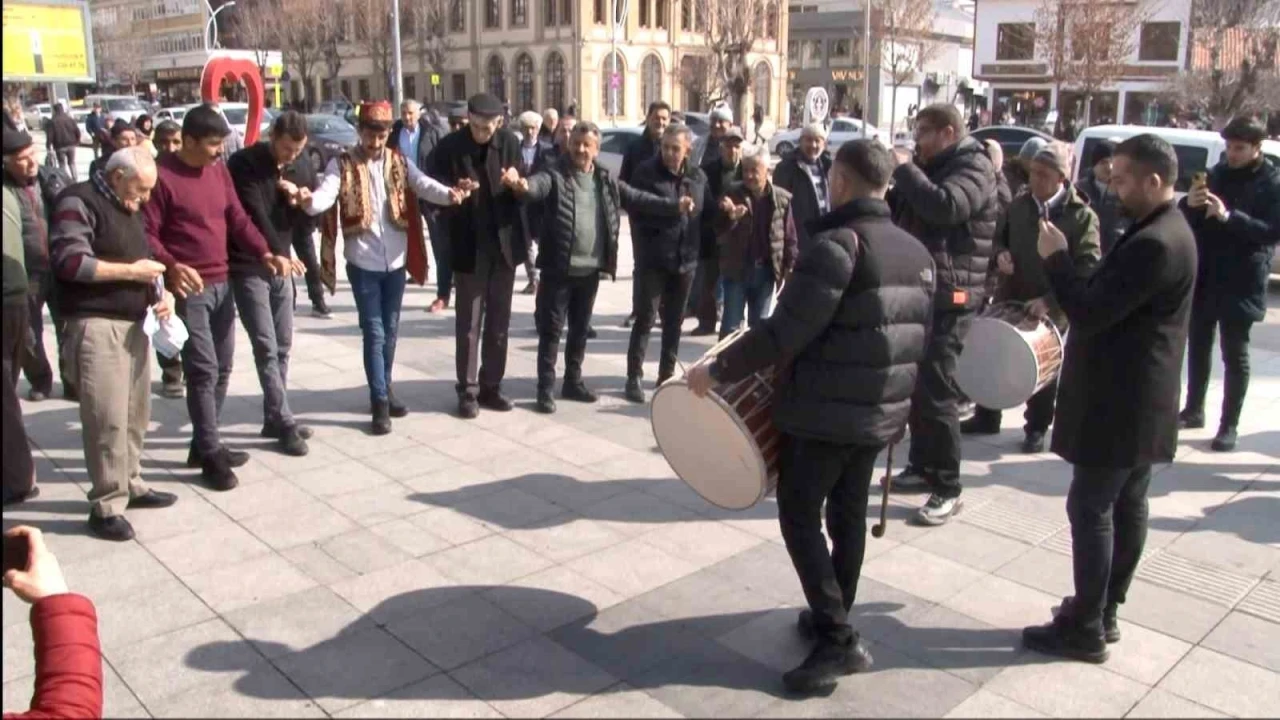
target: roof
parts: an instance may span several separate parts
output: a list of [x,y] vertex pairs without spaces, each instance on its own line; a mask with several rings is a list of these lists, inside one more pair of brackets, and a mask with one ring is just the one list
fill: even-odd
[[[1210,51],[1214,44],[1220,44],[1219,65],[1221,69],[1238,68],[1242,61],[1261,48],[1265,48],[1269,37],[1278,32],[1274,30],[1260,30],[1242,27],[1231,27],[1208,33],[1200,29],[1195,30],[1190,63],[1192,70],[1213,70]],[[1280,68],[1280,42],[1273,42],[1270,48],[1273,55],[1269,64],[1273,72]],[[1259,44],[1257,48],[1250,46],[1255,43]]]

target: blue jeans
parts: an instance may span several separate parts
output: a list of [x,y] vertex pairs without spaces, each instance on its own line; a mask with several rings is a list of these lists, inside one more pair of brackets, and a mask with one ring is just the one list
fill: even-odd
[[436,278],[437,298],[448,301],[451,297],[453,284],[453,275],[450,262],[448,240],[444,233],[445,225],[432,213],[425,216],[427,229],[436,266]]
[[724,292],[724,307],[720,335],[723,338],[738,329],[743,320],[744,308],[747,316],[748,327],[753,327],[769,313],[774,287],[774,274],[771,265],[758,265],[743,270],[743,280],[721,279]]
[[387,400],[388,396],[398,334],[398,326],[406,281],[406,272],[404,268],[388,272],[368,271],[348,264],[347,273],[355,300],[363,341],[364,364],[371,401]]

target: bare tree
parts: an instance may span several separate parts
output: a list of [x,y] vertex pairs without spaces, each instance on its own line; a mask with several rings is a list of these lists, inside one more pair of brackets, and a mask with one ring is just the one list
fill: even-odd
[[122,22],[109,26],[94,27],[94,48],[99,84],[115,83],[122,86],[127,85],[132,93],[136,92],[137,85],[141,83],[144,59],[148,56],[148,38],[131,24]]
[[678,69],[678,87],[684,92],[697,98],[696,108],[710,108],[715,101],[722,99],[720,92],[720,69],[716,57],[707,55],[690,55],[683,56]]
[[285,66],[296,70],[304,90],[304,100],[310,108],[314,106],[315,80],[318,63],[323,59],[326,39],[324,18],[320,7],[329,0],[273,0],[279,12],[279,42]]
[[710,60],[709,64],[715,81],[709,89],[710,98],[718,95],[727,99],[737,119],[741,120],[750,116],[745,100],[752,81],[749,54],[765,33],[765,23],[774,0],[696,0],[694,11],[698,25],[706,28],[706,37]]
[[449,52],[452,47],[448,34],[448,0],[416,0],[408,12],[413,32],[413,41],[419,63],[419,69],[441,74],[446,67]]
[[269,53],[281,47],[284,28],[291,22],[292,18],[286,19],[283,13],[283,0],[253,0],[246,2],[236,4],[232,28],[237,41],[241,48],[252,51],[264,83],[267,76]]
[[[360,0],[359,11],[353,13],[355,42],[360,49],[370,57],[375,76],[381,78],[385,85],[384,89],[389,96],[394,82],[391,76],[393,71],[391,13],[391,0]],[[380,91],[375,88],[374,92]]]
[[1168,95],[1184,108],[1211,118],[1215,128],[1221,128],[1236,114],[1280,108],[1280,3],[1275,0],[1196,0],[1192,7],[1190,51],[1193,57],[1189,72],[1170,85]]
[[878,6],[880,13],[880,30],[879,35],[881,66],[891,83],[890,136],[896,136],[896,108],[898,88],[914,80],[926,64],[940,52],[941,45],[935,38],[933,29],[937,16],[933,0],[880,0]]
[[338,94],[338,78],[343,62],[342,45],[348,41],[348,20],[350,16],[348,10],[352,8],[349,0],[319,0],[315,8],[319,31],[321,54],[324,60],[329,91],[333,96]]
[[1084,112],[1083,123],[1088,125],[1093,97],[1114,83],[1125,74],[1139,42],[1141,26],[1150,18],[1153,8],[1150,0],[1123,3],[1119,0],[1044,0],[1036,15],[1037,47],[1061,96],[1062,87],[1074,88],[1083,96]]

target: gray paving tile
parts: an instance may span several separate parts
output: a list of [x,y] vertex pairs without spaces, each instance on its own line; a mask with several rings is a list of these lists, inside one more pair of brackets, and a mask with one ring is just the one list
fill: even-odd
[[1019,540],[997,534],[973,525],[961,522],[948,524],[910,543],[916,548],[984,572],[991,572],[1031,550],[1032,546]]
[[247,485],[242,485],[230,492],[210,494],[207,499],[209,503],[217,507],[230,517],[238,521],[243,521],[252,517],[280,512],[280,508],[293,508],[311,503],[313,498],[287,479],[280,477],[272,477]]
[[738,554],[763,542],[760,538],[716,521],[703,520],[678,523],[659,532],[648,533],[640,537],[641,542],[649,544],[698,567],[705,567]]
[[1180,661],[1191,648],[1191,644],[1168,635],[1121,620],[1122,643],[1111,647],[1111,656],[1105,666],[1109,670],[1149,686],[1155,685]]
[[605,523],[612,530],[633,537],[666,527],[671,524],[697,518],[693,511],[671,503],[644,492],[629,492],[615,495],[584,509],[581,513],[585,517]]
[[980,689],[946,714],[944,718],[1038,718],[1046,716],[1028,707],[983,689]]
[[427,609],[422,612],[388,624],[385,629],[441,669],[451,670],[483,656],[527,639],[537,633],[535,629],[480,596],[471,595]]
[[317,542],[356,528],[353,522],[322,502],[312,501],[285,510],[255,516],[241,522],[244,527],[274,549],[281,550],[308,543]]
[[989,625],[944,606],[934,606],[911,615],[907,622],[876,637],[880,646],[888,646],[904,654],[922,661],[935,668],[949,672],[977,686],[981,686],[1008,667],[1025,661],[1021,644],[1021,628]]
[[505,536],[553,562],[565,562],[623,542],[627,537],[611,530],[604,524],[569,513],[548,518],[532,526],[506,531]]
[[688,717],[712,715],[716,716],[741,717],[754,715],[772,704],[781,693],[781,678],[777,673],[717,643],[707,641],[687,652],[670,658],[629,680],[631,684],[642,689],[663,704]]
[[995,571],[996,575],[1059,598],[1072,595],[1074,591],[1072,561],[1070,555],[1066,556],[1038,547],[1026,553]]
[[188,577],[214,568],[219,565],[233,564],[270,553],[271,549],[239,525],[229,520],[212,528],[174,536],[158,541],[142,540],[142,544],[171,571],[180,578]]
[[368,527],[372,533],[392,545],[403,553],[413,557],[421,557],[451,547],[450,543],[405,518],[399,518]]
[[430,472],[454,467],[460,464],[457,460],[427,447],[415,444],[395,450],[383,451],[361,458],[366,465],[383,474],[394,479],[401,480],[421,475]]
[[374,624],[370,618],[357,610],[327,587],[314,587],[303,591],[269,600],[228,612],[224,619],[258,649],[267,659],[273,659],[323,643],[344,634],[350,634],[373,628]]
[[760,614],[752,620],[717,638],[717,642],[742,655],[778,673],[787,672],[802,663],[812,649],[811,641],[799,633],[797,625],[797,609],[788,607],[779,607]]
[[1224,718],[1228,716],[1157,688],[1150,691],[1125,717],[1130,718]]
[[139,698],[117,672],[110,661],[105,658],[102,665],[103,679],[103,711],[104,717],[145,717],[150,716],[143,708]]
[[583,700],[550,716],[554,718],[679,718],[683,716],[642,691],[633,688],[625,683],[621,683]]
[[1280,625],[1244,613],[1232,612],[1201,642],[1202,646],[1269,669],[1280,673]]
[[267,665],[258,665],[255,670],[229,686],[222,682],[215,682],[208,686],[200,686],[183,693],[163,699],[150,705],[152,716],[159,718],[295,718],[326,717],[324,711],[314,702],[304,695],[276,669]]
[[656,611],[663,619],[681,626],[684,630],[709,638],[717,638],[757,619],[760,615],[776,609],[776,603],[766,597],[750,592],[744,583],[726,583],[718,576],[704,572],[696,572],[636,597],[636,601]]
[[[138,543],[125,543],[120,549],[108,548],[100,559],[84,558],[61,565],[69,589],[93,599],[95,603],[122,596],[133,596],[139,589],[150,586],[175,577],[166,568]],[[104,544],[102,540],[94,540],[101,548]]]
[[477,592],[478,588],[457,585],[456,582],[419,560],[410,560],[397,565],[367,574],[333,583],[331,589],[357,609],[368,614],[378,623],[384,625],[407,616],[420,613],[429,608],[455,600],[461,595]]
[[218,682],[233,682],[238,675],[262,670],[269,667],[261,656],[220,618],[137,643],[109,655],[112,665],[142,703],[149,707],[161,700],[188,692],[207,683]]
[[1147,693],[1147,686],[1113,673],[1102,667],[1070,661],[1053,661],[1044,657],[1042,662],[1020,665],[1008,668],[989,681],[984,687],[988,690],[1030,707],[1042,713],[1059,717],[1121,717]]
[[634,600],[630,600],[551,631],[547,636],[569,650],[619,678],[626,680],[676,656],[692,652],[712,641],[685,631],[678,623],[666,622],[657,611]]
[[415,491],[398,482],[388,482],[376,486],[338,495],[325,497],[325,502],[345,516],[366,527],[415,514],[422,511],[423,505],[413,497]]
[[323,585],[331,585],[356,576],[356,572],[338,561],[315,544],[303,544],[281,551],[280,556],[286,559],[297,569],[317,583]]
[[3,639],[3,677],[5,682],[15,679],[33,675],[35,667],[33,637],[30,624],[22,623],[5,628]]
[[1061,596],[1055,596],[997,576],[989,575],[943,602],[943,605],[991,625],[1020,628],[1025,626],[1042,624],[1052,619],[1052,609],[1061,603]]
[[554,567],[523,577],[503,586],[483,591],[483,597],[532,627],[545,632],[577,620],[592,616],[623,601],[621,595],[564,567]]
[[564,514],[564,509],[516,487],[509,487],[494,493],[488,494],[459,503],[455,508],[458,512],[484,523],[504,530],[534,526],[541,526],[543,522]]
[[605,671],[545,637],[539,636],[488,656],[451,673],[453,678],[508,717],[541,717],[551,714],[616,683],[617,679]]
[[502,536],[494,535],[477,541],[439,552],[424,558],[423,562],[457,583],[472,585],[500,585],[547,568],[552,562]]
[[186,583],[199,597],[217,612],[224,613],[297,592],[313,586],[314,581],[291,565],[288,561],[275,553],[236,564],[224,566],[187,578]]
[[407,520],[446,542],[450,546],[459,545],[472,542],[496,533],[499,529],[485,524],[463,514],[452,508],[435,508],[408,517]]
[[197,595],[176,579],[165,579],[158,583],[138,590],[134,596],[118,596],[96,604],[99,640],[104,652],[111,652],[133,643],[206,621],[214,617],[214,613]]
[[327,712],[333,713],[421,680],[438,672],[436,668],[383,630],[374,629],[342,635],[275,660],[276,666]]
[[567,567],[625,596],[633,596],[659,587],[696,571],[697,567],[681,559],[638,540],[631,540],[566,563]]
[[1223,713],[1238,717],[1271,717],[1280,705],[1280,674],[1204,648],[1195,648],[1159,683],[1158,688]]
[[365,574],[412,559],[412,555],[402,550],[393,543],[367,529],[359,529],[330,538],[319,544],[320,548],[329,555],[358,574]]
[[1131,584],[1125,603],[1118,608],[1120,618],[1189,642],[1200,642],[1228,613],[1228,608],[1138,579]]
[[864,566],[863,575],[934,602],[944,601],[979,581],[982,576],[980,572],[964,565],[923,551],[909,545],[902,545],[882,555]]
[[336,718],[503,718],[502,714],[473,695],[447,675],[440,674],[393,692],[380,698],[361,703],[337,713]]

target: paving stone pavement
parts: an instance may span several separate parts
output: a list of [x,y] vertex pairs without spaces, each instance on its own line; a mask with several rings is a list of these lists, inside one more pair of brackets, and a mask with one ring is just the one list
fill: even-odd
[[[433,291],[414,287],[406,296],[395,378],[397,393],[413,410],[388,437],[370,437],[357,322],[349,290],[340,287],[330,322],[299,315],[290,375],[292,408],[316,432],[308,458],[285,458],[259,439],[260,397],[247,338],[240,332],[223,429],[228,443],[252,453],[232,493],[206,492],[183,465],[190,431],[184,402],[155,398],[144,463],[147,480],[182,497],[173,509],[129,513],[139,537],[125,545],[101,542],[86,535],[87,487],[76,408],[60,399],[24,406],[43,491],[39,499],[3,515],[5,528],[24,522],[43,528],[73,590],[91,596],[99,607],[108,717],[424,717],[937,716],[957,717],[1108,716],[1147,717],[1274,716],[1280,705],[1280,322],[1280,295],[1272,293],[1269,320],[1255,329],[1254,372],[1239,453],[1211,454],[1208,431],[1185,433],[1176,463],[1160,469],[1152,483],[1149,549],[1121,618],[1124,638],[1101,667],[1052,660],[1019,648],[1020,627],[1044,621],[1070,587],[1070,546],[1064,503],[1070,468],[1051,455],[1020,456],[1018,413],[1009,413],[1001,436],[964,443],[967,509],[952,524],[935,530],[908,526],[913,499],[893,499],[887,537],[870,541],[854,620],[876,654],[873,672],[844,680],[829,698],[798,701],[783,696],[779,675],[806,653],[793,628],[801,593],[780,539],[772,498],[745,513],[713,509],[675,477],[655,447],[646,411],[622,400],[630,279],[603,283],[585,373],[603,397],[595,407],[564,402],[553,418],[534,413],[533,298],[515,296],[506,390],[518,401],[516,410],[465,422],[453,417],[453,314],[426,315]],[[31,637],[25,607],[8,591],[3,593],[3,708],[25,709],[32,687]],[[709,342],[685,337],[682,360],[700,357]]]

